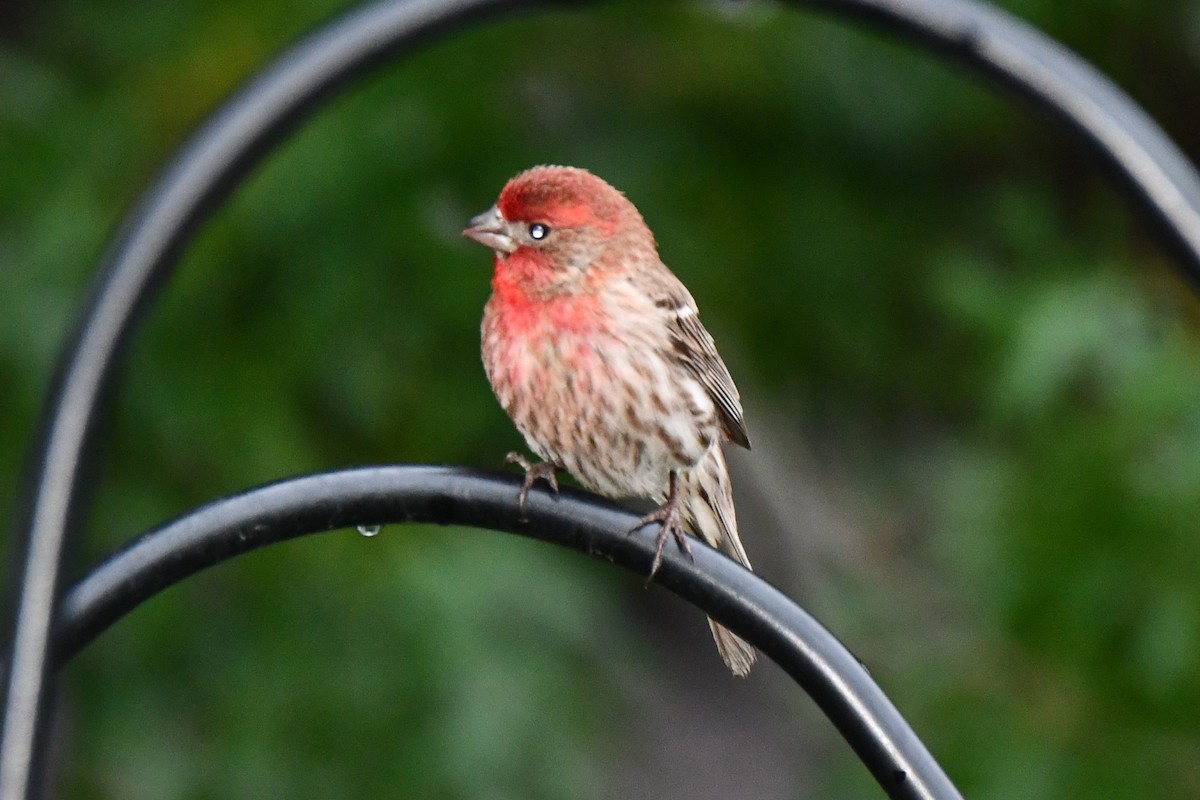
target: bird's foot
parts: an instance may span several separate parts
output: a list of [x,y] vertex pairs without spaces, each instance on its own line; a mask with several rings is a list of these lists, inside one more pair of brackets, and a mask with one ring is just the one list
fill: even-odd
[[672,483],[672,490],[667,500],[660,508],[641,518],[629,532],[631,534],[649,524],[656,522],[661,523],[661,527],[657,535],[655,553],[647,579],[647,583],[652,580],[661,565],[665,548],[669,538],[673,536],[678,547],[689,559],[693,558],[683,522],[679,499]]
[[506,454],[505,463],[519,465],[525,470],[524,480],[518,498],[520,512],[523,516],[528,493],[531,487],[539,480],[544,480],[556,495],[559,491],[556,473],[558,468],[554,463],[546,461],[537,463],[533,463],[516,451]]

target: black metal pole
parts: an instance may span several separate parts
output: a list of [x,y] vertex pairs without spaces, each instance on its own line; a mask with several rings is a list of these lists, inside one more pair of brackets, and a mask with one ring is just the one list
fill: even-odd
[[[87,573],[64,597],[55,642],[55,664],[63,663],[118,619],[156,593],[198,571],[258,547],[309,533],[358,525],[411,522],[464,525],[518,533],[605,558],[640,575],[647,574],[655,553],[656,525],[628,535],[638,516],[597,497],[567,488],[557,497],[541,489],[531,492],[523,515],[516,506],[520,478],[449,467],[397,466],[346,470],[285,480],[212,503],[140,537]],[[693,561],[669,546],[655,581],[737,631],[783,667],[815,701],[843,735],[891,798],[910,800],[951,800],[961,795],[868,672],[836,638],[780,591],[713,549],[696,542]]]
[[[112,383],[115,366],[140,314],[175,263],[175,257],[205,217],[286,133],[339,88],[379,63],[457,25],[499,12],[542,5],[531,0],[384,0],[349,12],[288,50],[224,105],[195,134],[133,210],[105,259],[79,323],[64,348],[32,456],[24,509],[17,521],[15,554],[24,566],[16,582],[0,744],[0,800],[32,798],[40,772],[48,673],[48,653],[66,535],[77,511],[81,466],[105,389]],[[1036,99],[1087,137],[1123,176],[1133,199],[1159,219],[1186,275],[1196,283],[1200,267],[1200,182],[1193,167],[1134,103],[1081,60],[1030,27],[993,8],[966,0],[808,0],[808,5],[863,18],[949,54]]]
[[999,8],[976,0],[791,0],[797,6],[810,6],[863,20],[927,46],[995,80],[1050,112],[1090,144],[1136,203],[1148,212],[1180,269],[1193,288],[1200,290],[1200,175],[1190,161],[1143,109],[1092,65],[1044,33]]

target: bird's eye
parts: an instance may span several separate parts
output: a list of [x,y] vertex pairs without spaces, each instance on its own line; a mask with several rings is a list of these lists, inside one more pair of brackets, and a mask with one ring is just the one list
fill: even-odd
[[546,225],[542,223],[533,223],[529,225],[528,231],[531,238],[535,240],[541,240],[547,237],[550,232],[550,228]]

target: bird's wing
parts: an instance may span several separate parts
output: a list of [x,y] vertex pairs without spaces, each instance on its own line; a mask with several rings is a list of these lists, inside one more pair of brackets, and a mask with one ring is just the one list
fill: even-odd
[[696,305],[689,292],[675,276],[667,272],[673,280],[665,281],[655,299],[655,305],[669,314],[668,329],[673,356],[677,357],[687,371],[700,382],[715,403],[724,434],[729,441],[749,449],[750,445],[739,394],[728,370],[717,352],[713,338],[700,322]]

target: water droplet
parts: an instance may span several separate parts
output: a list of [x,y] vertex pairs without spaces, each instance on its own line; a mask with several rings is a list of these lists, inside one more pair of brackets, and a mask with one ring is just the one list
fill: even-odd
[[365,537],[375,537],[381,530],[382,526],[378,525],[361,525],[356,527],[360,534]]

